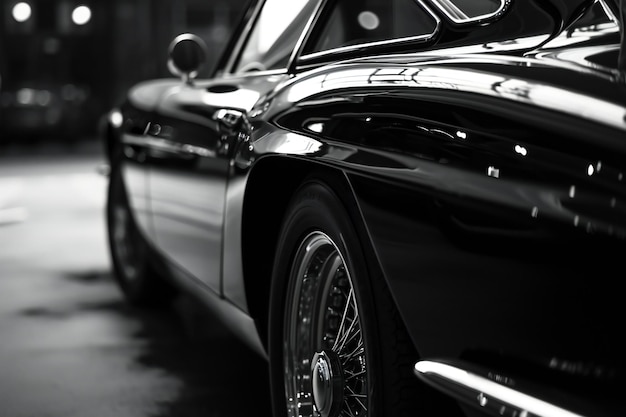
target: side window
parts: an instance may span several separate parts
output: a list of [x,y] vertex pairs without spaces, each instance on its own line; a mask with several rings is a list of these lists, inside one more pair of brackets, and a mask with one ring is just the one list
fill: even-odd
[[415,0],[338,0],[331,11],[326,24],[317,36],[316,41],[305,49],[304,54],[312,54],[338,48],[403,39],[430,37],[437,30],[438,21],[430,11],[424,8]]
[[319,0],[267,0],[263,7],[235,68],[235,72],[259,71],[285,68],[293,50],[309,20]]

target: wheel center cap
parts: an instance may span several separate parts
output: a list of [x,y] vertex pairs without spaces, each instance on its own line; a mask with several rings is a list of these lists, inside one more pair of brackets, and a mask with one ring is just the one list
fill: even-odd
[[318,412],[324,417],[334,417],[338,416],[343,400],[343,394],[344,384],[342,371],[338,356],[334,352],[325,350],[320,352],[315,353],[312,363],[312,387],[314,402]]

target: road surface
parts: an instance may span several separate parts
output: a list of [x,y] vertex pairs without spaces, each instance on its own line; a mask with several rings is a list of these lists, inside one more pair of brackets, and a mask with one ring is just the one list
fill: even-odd
[[105,232],[104,213],[106,178],[101,172],[105,161],[96,142],[86,141],[69,148],[61,146],[0,148],[0,417],[105,417],[270,416],[266,362],[236,340],[207,314],[190,300],[181,298],[168,311],[139,311],[126,306],[113,282]]

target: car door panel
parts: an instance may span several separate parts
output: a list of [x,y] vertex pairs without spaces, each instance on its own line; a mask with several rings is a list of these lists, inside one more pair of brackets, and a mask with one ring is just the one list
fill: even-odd
[[149,113],[134,111],[130,115],[122,132],[121,141],[123,158],[123,162],[121,166],[121,171],[124,178],[128,203],[134,214],[134,219],[135,223],[145,236],[152,237],[152,225],[151,220],[147,176],[145,132],[148,125]]
[[154,114],[147,134],[150,138],[149,145],[149,186],[156,245],[168,258],[214,291],[220,293],[223,204],[229,159],[220,150],[220,140],[217,123],[205,115],[201,97],[203,91],[190,85],[182,85],[164,96]]
[[[245,113],[272,84],[265,82],[259,85],[255,84],[255,77],[244,77],[223,82],[199,85],[182,85],[162,99],[155,114],[152,127],[147,131],[153,138],[150,144],[150,165],[149,184],[151,204],[157,245],[162,252],[178,265],[219,294],[223,293],[222,279],[242,279],[223,275],[223,254],[224,226],[227,221],[225,209],[227,189],[232,172],[231,163],[232,154]],[[240,298],[241,307],[245,309],[245,299]]]

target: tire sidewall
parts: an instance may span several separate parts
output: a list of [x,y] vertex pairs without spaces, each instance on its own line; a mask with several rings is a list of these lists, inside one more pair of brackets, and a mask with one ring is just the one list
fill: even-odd
[[319,231],[325,234],[334,242],[341,254],[351,278],[362,323],[368,373],[368,386],[369,394],[368,415],[376,415],[375,405],[380,403],[376,376],[380,374],[380,365],[377,357],[380,351],[379,344],[379,335],[374,300],[370,284],[366,259],[354,225],[343,203],[330,187],[321,181],[308,180],[295,195],[289,207],[279,235],[272,279],[272,287],[270,303],[270,327],[269,342],[272,401],[275,416],[286,415],[285,399],[283,351],[283,324],[289,285],[288,278],[297,249],[308,234],[314,231]]
[[[112,170],[109,185],[107,204],[107,229],[110,252],[115,278],[120,288],[129,302],[136,305],[150,305],[150,300],[146,296],[148,283],[146,281],[147,269],[146,250],[142,242],[138,241],[139,237],[133,217],[128,205],[127,197],[123,182],[119,170]],[[118,255],[118,250],[114,235],[117,220],[115,216],[115,210],[120,207],[124,209],[127,217],[126,226],[129,240],[128,244],[133,246],[134,255],[133,267],[135,268],[137,276],[131,279],[126,276],[124,261]]]

